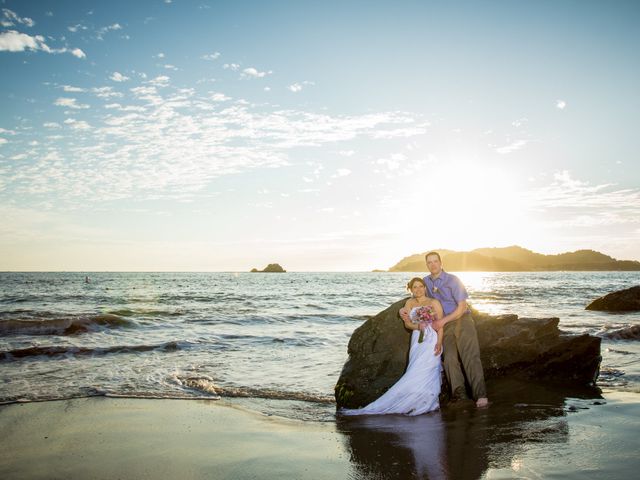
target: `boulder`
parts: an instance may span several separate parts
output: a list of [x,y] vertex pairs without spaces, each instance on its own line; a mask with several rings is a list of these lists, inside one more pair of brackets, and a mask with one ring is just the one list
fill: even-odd
[[259,269],[254,268],[249,272],[251,273],[286,273],[286,270],[283,269],[283,267],[276,263],[272,264],[270,264],[262,270],[257,270]]
[[635,286],[630,288],[610,293],[591,302],[585,309],[589,310],[616,312],[631,311],[640,311],[640,286]]
[[[600,338],[589,335],[572,335],[561,332],[558,328],[559,318],[520,318],[514,314],[493,316],[473,311],[481,353],[481,358],[488,387],[493,379],[504,379],[510,377],[545,383],[559,383],[567,387],[591,386],[595,384],[601,359],[600,350]],[[382,394],[402,376],[407,365],[411,333],[405,329],[398,313],[405,303],[404,298],[368,320],[354,331],[348,345],[348,357],[335,388],[335,396],[338,407],[358,408],[371,402]],[[445,404],[448,399],[448,386],[443,374],[443,392],[440,404]]]

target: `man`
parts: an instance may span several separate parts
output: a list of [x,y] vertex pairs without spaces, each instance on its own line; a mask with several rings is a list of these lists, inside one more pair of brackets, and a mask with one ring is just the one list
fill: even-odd
[[430,275],[424,277],[429,296],[440,301],[444,311],[444,317],[433,324],[434,330],[444,326],[443,352],[445,372],[450,383],[454,401],[467,399],[464,374],[460,364],[460,360],[478,407],[486,407],[488,402],[475,324],[467,305],[468,293],[459,278],[444,271],[439,253],[430,251],[425,258]]

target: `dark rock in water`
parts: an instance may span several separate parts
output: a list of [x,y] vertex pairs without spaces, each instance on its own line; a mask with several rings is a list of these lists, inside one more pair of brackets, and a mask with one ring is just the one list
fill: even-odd
[[[542,319],[520,318],[516,315],[491,316],[474,311],[473,315],[476,323],[485,377],[489,388],[492,379],[504,379],[510,377],[520,380],[527,379],[539,382],[560,382],[568,387],[593,385],[598,375],[600,362],[600,338],[588,335],[571,335],[562,333],[558,328],[559,318]],[[348,346],[348,357],[335,388],[335,396],[338,407],[356,408],[367,404],[379,397],[402,376],[406,367],[411,333],[405,329],[397,311],[406,304],[404,298],[368,320],[354,331]],[[443,374],[443,393],[441,403],[445,404],[448,397],[448,388]]]
[[634,325],[632,326],[612,331],[602,334],[603,337],[614,340],[636,340],[640,339],[640,325]]
[[276,263],[272,264],[270,264],[262,270],[258,270],[254,268],[249,272],[252,273],[256,273],[260,272],[269,273],[284,273],[287,271],[283,269],[283,267]]
[[635,311],[640,311],[640,286],[635,286],[628,289],[614,292],[599,298],[590,303],[586,308],[588,310],[607,311],[612,312]]

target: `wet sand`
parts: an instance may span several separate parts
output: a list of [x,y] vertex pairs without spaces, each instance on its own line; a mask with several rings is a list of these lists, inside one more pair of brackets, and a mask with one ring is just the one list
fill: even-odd
[[514,401],[513,397],[494,400],[488,409],[459,407],[417,417],[389,416],[338,418],[336,422],[315,422],[292,420],[252,412],[223,401],[119,399],[102,397],[0,406],[0,479],[92,478],[103,479],[128,478],[294,479],[445,478],[456,479],[549,478],[592,479],[608,478],[625,479],[637,478],[640,462],[636,456],[640,442],[640,395],[636,393],[604,392],[601,398],[562,397],[548,392],[539,392],[527,402]]

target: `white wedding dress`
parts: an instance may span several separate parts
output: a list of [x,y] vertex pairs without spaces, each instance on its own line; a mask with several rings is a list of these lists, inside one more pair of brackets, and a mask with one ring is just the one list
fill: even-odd
[[[434,349],[437,342],[437,334],[429,325],[425,330],[423,342],[418,344],[420,331],[415,329],[412,333],[408,366],[403,376],[388,390],[381,397],[364,407],[356,409],[340,409],[338,414],[347,415],[361,415],[394,414],[418,415],[439,409],[439,396],[441,389],[441,355],[434,355]],[[411,309],[410,315],[413,320],[418,307]]]

